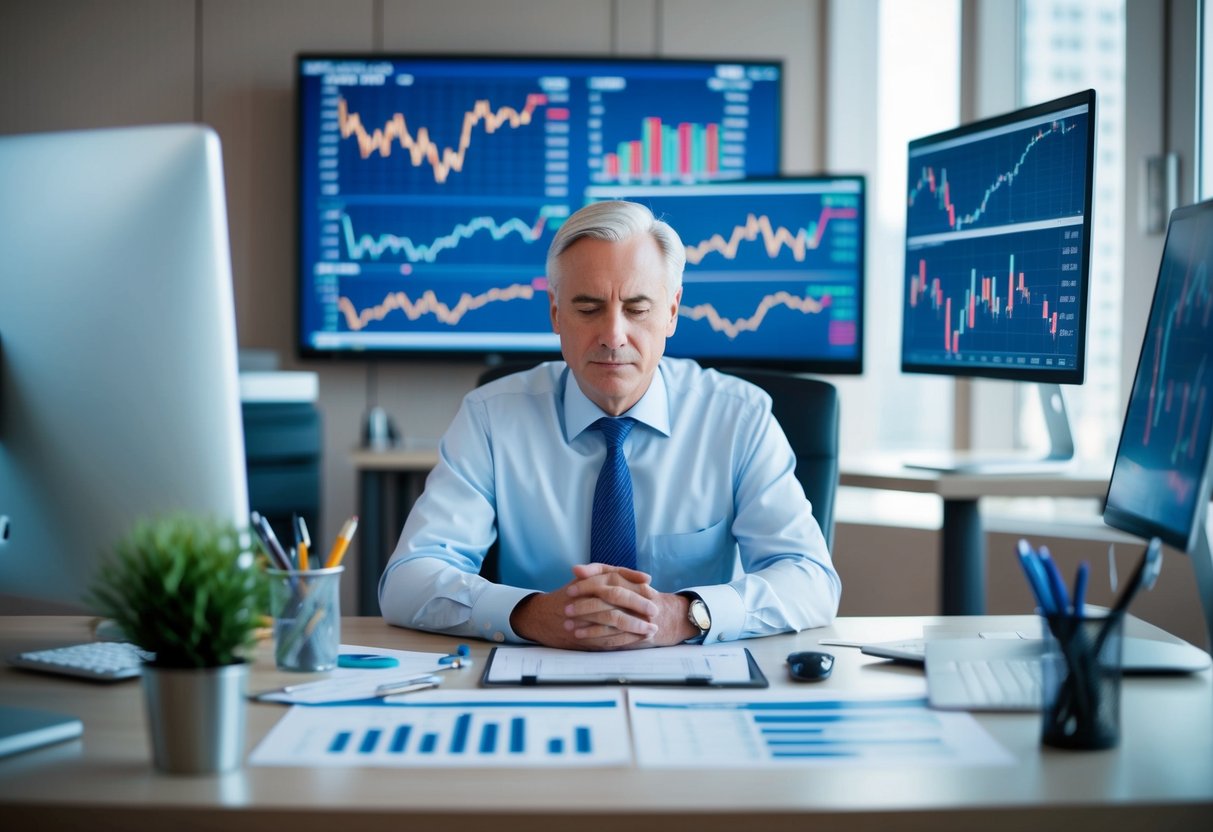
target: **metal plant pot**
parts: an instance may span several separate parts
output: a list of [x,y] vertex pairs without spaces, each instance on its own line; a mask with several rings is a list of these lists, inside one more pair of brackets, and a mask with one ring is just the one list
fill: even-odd
[[145,664],[142,676],[149,732],[155,766],[162,771],[174,774],[203,774],[224,772],[239,767],[244,755],[246,715],[245,695],[249,665],[241,663],[211,668],[160,668]]

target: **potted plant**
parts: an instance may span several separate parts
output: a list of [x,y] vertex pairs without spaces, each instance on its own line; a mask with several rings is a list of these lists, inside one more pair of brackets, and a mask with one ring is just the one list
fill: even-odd
[[142,677],[154,763],[160,770],[181,774],[219,772],[238,767],[243,757],[248,652],[254,643],[265,598],[264,576],[244,542],[248,537],[231,524],[182,514],[141,522],[118,544],[101,568],[89,597],[99,613],[112,619],[131,642],[149,653]]

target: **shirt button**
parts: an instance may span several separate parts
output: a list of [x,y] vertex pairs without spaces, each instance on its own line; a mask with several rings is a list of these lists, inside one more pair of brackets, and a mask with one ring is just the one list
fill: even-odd
[[500,642],[504,642],[505,638],[504,633],[500,632],[494,633],[492,637],[493,641],[500,643]]

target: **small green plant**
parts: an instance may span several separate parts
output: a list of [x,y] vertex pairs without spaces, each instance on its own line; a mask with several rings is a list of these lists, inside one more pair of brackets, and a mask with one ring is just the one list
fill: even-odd
[[155,655],[153,664],[159,667],[183,668],[227,666],[244,660],[246,651],[253,645],[266,598],[265,577],[241,541],[247,537],[230,524],[179,514],[139,523],[126,538],[115,545],[112,555],[101,568],[88,597],[99,613],[114,620],[132,642]]

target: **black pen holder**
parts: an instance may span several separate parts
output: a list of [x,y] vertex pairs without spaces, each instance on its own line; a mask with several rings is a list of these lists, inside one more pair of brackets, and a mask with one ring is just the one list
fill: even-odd
[[1120,709],[1123,633],[1123,615],[1089,618],[1058,615],[1044,616],[1047,624],[1041,670],[1042,710],[1042,743],[1053,747],[1078,750],[1110,749],[1118,744],[1120,732]]

